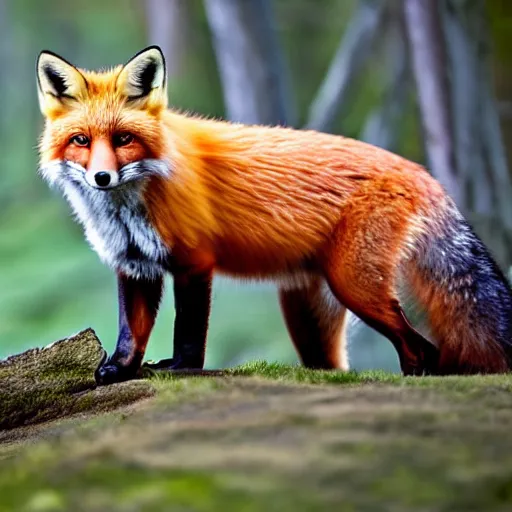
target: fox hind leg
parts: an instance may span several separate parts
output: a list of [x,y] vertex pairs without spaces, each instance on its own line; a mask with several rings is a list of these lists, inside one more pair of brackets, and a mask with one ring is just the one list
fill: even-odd
[[368,198],[362,199],[359,205],[357,200],[347,208],[344,216],[324,254],[323,267],[326,278],[335,296],[342,303],[364,322],[388,338],[393,344],[398,354],[402,371],[406,375],[430,373],[436,373],[439,355],[438,349],[413,328],[407,319],[400,304],[395,284],[397,275],[401,270],[401,249],[405,244],[409,224],[403,218],[415,214],[404,210],[400,200],[393,201],[393,196],[387,196],[387,202],[380,208],[375,208],[369,217],[367,206]]
[[352,295],[347,294],[344,284],[344,275],[337,274],[331,277],[330,281],[336,296],[348,306],[353,313],[369,326],[389,339],[393,344],[398,354],[401,368],[404,375],[435,374],[438,362],[438,349],[410,325],[398,301],[389,291],[380,289],[377,283],[373,287],[371,283],[366,283],[369,294],[366,299],[360,296],[355,299]]
[[345,338],[345,316],[346,310],[332,294],[325,280],[318,278],[313,278],[306,284],[292,288],[282,287],[279,292],[280,304],[289,333],[302,362],[306,367],[321,369],[333,369],[337,368],[348,370],[348,362]]

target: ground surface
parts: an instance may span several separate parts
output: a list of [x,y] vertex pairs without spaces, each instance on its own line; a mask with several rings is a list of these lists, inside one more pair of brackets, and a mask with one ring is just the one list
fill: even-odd
[[47,350],[0,364],[0,420],[4,429],[0,433],[0,511],[106,511],[232,510],[237,511],[336,510],[436,510],[512,510],[512,376],[453,378],[401,378],[393,374],[322,372],[259,363],[238,368],[221,377],[171,377],[163,375],[94,390],[92,372],[103,353],[91,330]]

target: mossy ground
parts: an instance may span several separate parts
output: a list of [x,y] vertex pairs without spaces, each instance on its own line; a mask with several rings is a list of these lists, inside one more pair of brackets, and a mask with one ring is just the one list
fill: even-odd
[[[117,510],[121,511],[218,510],[250,511],[265,510],[441,510],[510,510],[512,506],[512,375],[434,378],[403,378],[397,375],[375,372],[324,372],[264,363],[254,363],[226,371],[223,376],[192,377],[158,374],[133,384],[150,389],[145,400],[111,404],[111,412],[85,408],[68,416],[3,432],[4,442],[0,446],[0,511]],[[125,384],[106,387],[113,396],[123,394]]]

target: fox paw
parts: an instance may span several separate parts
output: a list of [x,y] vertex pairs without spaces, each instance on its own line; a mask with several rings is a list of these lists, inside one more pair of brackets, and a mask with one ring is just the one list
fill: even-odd
[[226,373],[221,370],[203,370],[203,363],[202,359],[197,361],[172,358],[169,359],[164,359],[157,362],[147,362],[142,365],[142,372],[148,371],[148,373],[163,371],[171,372],[176,375],[205,376],[220,376]]
[[95,373],[95,380],[99,386],[122,382],[136,378],[140,369],[140,365],[123,365],[117,361],[107,361],[100,364]]

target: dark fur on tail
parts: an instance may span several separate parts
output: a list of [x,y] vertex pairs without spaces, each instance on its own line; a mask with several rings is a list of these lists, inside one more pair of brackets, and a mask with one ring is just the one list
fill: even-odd
[[438,373],[492,373],[508,371],[512,365],[512,292],[508,281],[487,249],[452,202],[448,201],[440,210],[438,217],[415,243],[417,252],[409,272],[415,295],[427,312],[431,331],[438,344],[440,355]]

